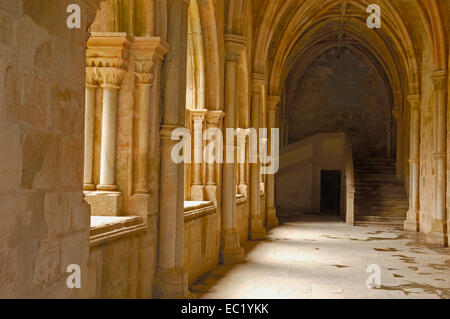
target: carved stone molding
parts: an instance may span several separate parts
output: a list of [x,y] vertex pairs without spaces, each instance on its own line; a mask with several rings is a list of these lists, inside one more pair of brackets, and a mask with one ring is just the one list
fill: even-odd
[[129,49],[131,42],[131,38],[126,33],[118,32],[92,32],[87,44],[87,52],[86,57],[87,67],[112,67],[126,69],[128,65],[129,55]]
[[191,112],[192,120],[195,121],[203,121],[205,118],[207,110],[197,109],[193,109],[195,110],[189,110],[190,114]]
[[276,110],[279,105],[281,102],[281,96],[275,95],[271,95],[268,97],[269,105],[269,109],[272,110]]
[[97,82],[104,87],[108,87],[119,88],[128,67],[130,39],[126,33],[106,32],[93,32],[87,43],[86,66],[86,72],[87,82],[92,81]]
[[421,100],[421,96],[419,95],[409,95],[407,98],[408,102],[410,103],[411,109],[419,109],[420,102]]
[[441,70],[437,71],[434,71],[431,76],[431,79],[433,83],[433,87],[435,91],[446,91],[447,89],[447,78],[448,74],[447,70]]
[[245,37],[239,35],[231,34],[225,34],[224,37],[225,41],[225,45],[226,59],[230,61],[235,61],[237,62],[240,56],[246,49],[247,45],[247,41]]
[[96,78],[95,72],[95,68],[91,68],[89,67],[87,68],[86,69],[86,87],[96,87],[98,86],[97,83],[98,82]]
[[262,94],[262,87],[265,86],[268,80],[267,76],[262,74],[254,73],[252,75],[252,89],[253,93],[260,94]]
[[168,54],[169,50],[169,45],[165,42],[159,37],[135,37],[132,39],[131,52],[134,56],[149,57],[156,58],[160,60],[164,60],[164,57]]
[[160,64],[157,62],[164,60],[165,56],[169,51],[169,45],[163,41],[158,37],[134,37],[132,40],[131,48],[130,50],[132,55],[135,56],[135,73],[137,82],[143,84],[152,84],[153,78],[153,74],[155,66]]

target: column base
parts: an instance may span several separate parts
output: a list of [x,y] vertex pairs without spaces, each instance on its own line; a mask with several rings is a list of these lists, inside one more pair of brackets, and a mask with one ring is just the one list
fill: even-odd
[[253,217],[255,218],[251,218],[250,233],[250,240],[262,240],[266,238],[266,230],[263,226],[263,223],[261,217]]
[[154,297],[161,299],[190,299],[195,298],[195,295],[189,291],[188,282],[189,284],[189,273],[181,269],[158,269],[155,275],[154,292]]
[[121,211],[123,198],[121,192],[107,192],[96,191],[92,192],[85,193],[85,200],[90,204],[92,216],[119,216]]
[[407,211],[407,218],[404,222],[404,230],[407,231],[415,232],[419,231],[419,225],[418,216],[418,212]]
[[244,249],[240,246],[240,242],[239,233],[234,230],[230,231],[227,231],[222,234],[222,245],[221,250],[219,254],[219,262],[222,264],[233,264],[243,262],[245,253],[244,254]]
[[279,225],[279,220],[276,216],[276,209],[273,207],[269,207],[267,210],[267,225],[270,227],[275,227]]
[[226,249],[220,252],[219,257],[219,262],[222,264],[233,264],[242,263],[244,260],[245,256],[245,252],[243,248],[241,247],[236,247],[234,248]]
[[426,234],[426,239],[428,243],[433,244],[445,246],[448,244],[448,236],[446,232],[447,230],[447,223],[446,221],[436,220],[432,220],[431,225],[431,231],[427,233]]
[[102,191],[115,191],[117,188],[117,186],[115,185],[97,185],[97,190]]
[[254,241],[259,240],[264,240],[266,237],[266,231],[264,228],[263,230],[251,231],[250,234],[250,240]]

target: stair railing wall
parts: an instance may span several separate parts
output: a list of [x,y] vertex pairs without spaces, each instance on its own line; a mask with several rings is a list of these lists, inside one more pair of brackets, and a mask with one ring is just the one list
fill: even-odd
[[346,191],[346,223],[350,225],[354,225],[354,206],[355,192],[354,175],[353,152],[352,148],[352,144],[346,142],[345,161],[346,161],[345,166]]

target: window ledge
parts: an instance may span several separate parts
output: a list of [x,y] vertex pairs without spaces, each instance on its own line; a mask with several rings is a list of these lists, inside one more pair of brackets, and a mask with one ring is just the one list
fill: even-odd
[[145,232],[147,230],[147,226],[144,222],[141,217],[135,216],[118,217],[108,216],[91,216],[90,241],[90,245],[91,247],[115,240],[141,232]]
[[213,203],[214,202],[208,201],[202,201],[204,202],[196,201],[185,201],[184,204],[184,220],[185,222],[200,218],[209,215],[213,214],[216,212],[216,208]]

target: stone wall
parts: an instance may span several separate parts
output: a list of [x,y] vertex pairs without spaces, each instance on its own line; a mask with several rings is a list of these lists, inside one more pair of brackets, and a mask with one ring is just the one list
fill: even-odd
[[237,209],[237,224],[239,229],[239,233],[240,241],[241,246],[246,243],[249,239],[249,206],[248,201],[244,201],[243,198],[241,202],[238,201],[236,209]]
[[[82,283],[86,282],[87,266],[89,255],[89,209],[82,196],[83,171],[84,72],[86,31],[93,18],[94,10],[89,9],[81,0],[42,1],[26,0],[1,0],[0,5],[0,126],[0,138],[2,149],[0,175],[0,281],[0,297],[78,297],[82,292],[77,289],[68,289],[66,285],[66,266],[76,264],[81,267]],[[66,7],[72,3],[80,5],[83,11],[81,29],[67,29],[66,24]]]
[[152,298],[153,292],[153,286],[156,264],[156,234],[156,226],[153,222],[153,227],[150,227],[148,231],[125,237],[115,241],[92,247],[90,251],[88,270],[87,290],[83,291],[87,298]]
[[193,283],[201,276],[212,270],[212,269],[218,265],[219,257],[221,220],[219,215],[213,207],[210,207],[213,213],[201,214],[199,216],[185,217],[184,244],[184,250],[185,266],[189,274],[189,286]]
[[[287,102],[289,115],[289,143],[293,143],[318,133],[343,132],[347,133],[353,145],[354,153],[357,158],[386,157],[386,130],[387,102],[379,78],[371,67],[362,59],[346,49],[342,49],[339,59],[332,51],[326,52],[310,65],[294,92]],[[288,79],[287,84],[297,85]]]

